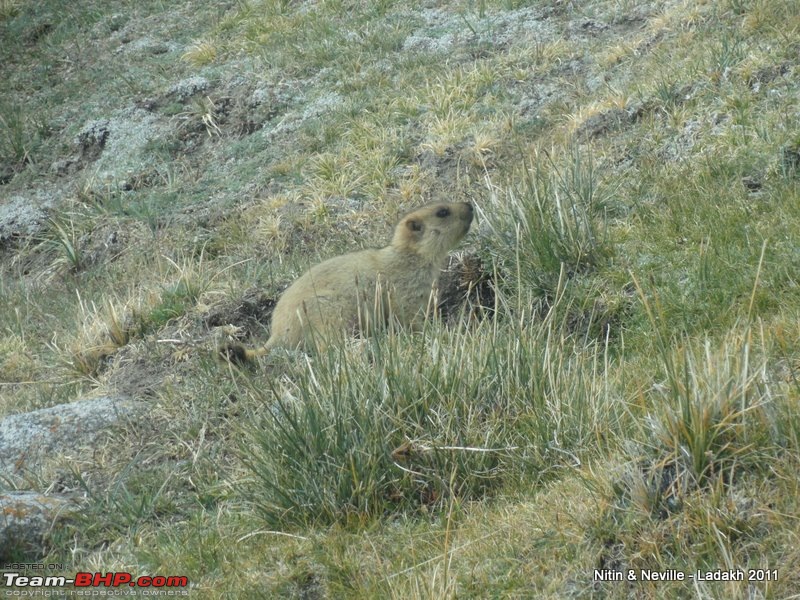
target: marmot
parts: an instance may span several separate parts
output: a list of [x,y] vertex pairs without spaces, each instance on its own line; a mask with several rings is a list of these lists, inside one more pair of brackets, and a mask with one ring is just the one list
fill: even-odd
[[391,243],[382,249],[370,249],[334,257],[315,266],[305,273],[282,294],[273,311],[271,336],[263,347],[251,350],[237,344],[225,346],[221,352],[229,360],[243,362],[268,353],[272,348],[305,349],[325,344],[332,336],[355,333],[367,335],[377,328],[384,327],[393,319],[402,326],[418,328],[430,309],[431,299],[449,252],[468,232],[475,213],[470,203],[432,203],[407,213],[396,226]]

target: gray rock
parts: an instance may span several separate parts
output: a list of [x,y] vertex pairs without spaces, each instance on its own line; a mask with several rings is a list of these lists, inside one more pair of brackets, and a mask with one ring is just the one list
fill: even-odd
[[208,80],[199,76],[193,76],[179,82],[170,88],[169,94],[174,95],[179,102],[184,102],[193,96],[199,93],[205,92],[209,89],[210,85]]
[[130,107],[116,112],[113,116],[107,119],[92,120],[84,126],[74,140],[84,162],[95,161],[93,167],[94,174],[93,183],[101,189],[121,187],[121,182],[151,166],[154,159],[146,150],[149,142],[162,136],[167,129],[167,125],[159,120],[157,116],[137,107]]
[[43,191],[39,191],[31,196],[15,195],[6,200],[0,202],[0,243],[12,238],[25,237],[32,235],[40,230],[47,219],[47,212],[53,205],[56,200]]
[[74,139],[74,144],[84,148],[93,147],[98,146],[101,150],[109,134],[110,130],[110,122],[106,119],[88,121]]
[[82,400],[21,414],[12,415],[0,420],[0,471],[16,473],[38,467],[45,457],[56,455],[69,455],[76,454],[93,443],[106,431],[123,418],[128,418],[143,412],[143,405],[124,398],[102,397],[94,399]]
[[12,560],[36,561],[46,553],[45,544],[48,533],[56,522],[68,517],[77,509],[77,502],[67,497],[51,496],[29,491],[0,492],[0,565]]
[[125,54],[138,56],[155,55],[178,51],[181,47],[175,42],[159,40],[146,36],[134,40],[129,37],[130,33],[123,33],[114,37],[119,38],[122,43],[114,52],[118,54]]

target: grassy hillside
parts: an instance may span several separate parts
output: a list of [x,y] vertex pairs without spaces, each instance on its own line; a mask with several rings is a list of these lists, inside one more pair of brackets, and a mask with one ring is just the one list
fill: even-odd
[[[0,417],[102,394],[128,395],[148,403],[148,418],[118,431],[90,453],[54,457],[35,471],[0,477],[0,488],[72,494],[84,498],[82,517],[52,531],[46,563],[65,563],[65,575],[94,570],[188,576],[197,597],[248,596],[319,598],[647,597],[786,598],[800,589],[800,479],[800,293],[800,5],[791,0],[374,2],[246,0],[219,2],[0,0]],[[478,291],[418,334],[399,332],[353,342],[319,356],[273,356],[242,372],[214,359],[217,344],[233,338],[257,344],[268,336],[269,313],[280,292],[313,262],[344,251],[385,244],[400,213],[429,200],[471,201],[480,217],[452,263],[453,289]],[[730,571],[769,568],[770,581],[597,582],[593,571]]]

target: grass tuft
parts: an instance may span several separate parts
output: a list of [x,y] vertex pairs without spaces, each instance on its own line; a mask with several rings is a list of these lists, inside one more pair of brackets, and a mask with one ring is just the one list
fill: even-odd
[[684,474],[695,485],[703,485],[720,477],[731,477],[737,469],[745,469],[762,464],[767,458],[761,454],[774,445],[774,399],[766,385],[765,365],[756,363],[751,354],[749,333],[745,332],[724,343],[718,351],[712,350],[710,341],[706,341],[699,351],[684,347],[675,352],[667,364],[668,372],[665,388],[654,403],[662,408],[647,420],[653,435],[680,477]]
[[607,207],[609,196],[608,187],[600,185],[590,157],[585,157],[576,147],[559,164],[547,153],[538,154],[520,168],[515,179],[504,189],[492,189],[491,208],[486,215],[491,229],[503,244],[497,255],[505,271],[517,271],[520,286],[536,291],[544,297],[553,298],[563,275],[569,278],[584,275],[601,266],[611,253]]
[[0,20],[7,19],[16,16],[19,12],[20,7],[21,3],[20,0],[0,0]]
[[212,42],[204,40],[194,42],[188,50],[181,55],[182,60],[196,67],[201,67],[214,62],[217,57],[217,46]]
[[14,165],[17,170],[32,160],[40,141],[36,127],[32,127],[30,118],[17,106],[0,103],[0,161],[8,161]]
[[[353,349],[336,349],[303,363],[301,377],[275,384],[267,391],[251,385],[249,393],[268,409],[257,425],[247,432],[243,458],[254,478],[248,495],[270,527],[370,521],[386,513],[438,510],[452,500],[480,499],[492,494],[511,477],[545,478],[548,471],[579,462],[574,452],[588,443],[613,436],[622,416],[592,376],[601,358],[596,348],[582,348],[558,334],[550,317],[535,325],[519,324],[511,335],[488,320],[471,330],[448,333],[433,325],[425,338],[392,335],[374,338]],[[419,352],[428,354],[420,363]]]
[[52,245],[60,251],[61,255],[59,261],[67,264],[72,272],[77,272],[83,269],[85,262],[78,233],[73,219],[67,223],[51,218],[49,221],[51,227]]

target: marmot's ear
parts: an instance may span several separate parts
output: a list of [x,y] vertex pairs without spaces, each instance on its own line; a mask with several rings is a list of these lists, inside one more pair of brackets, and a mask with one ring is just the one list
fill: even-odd
[[423,222],[416,219],[409,219],[406,221],[406,225],[412,232],[421,232],[424,230],[424,226]]

